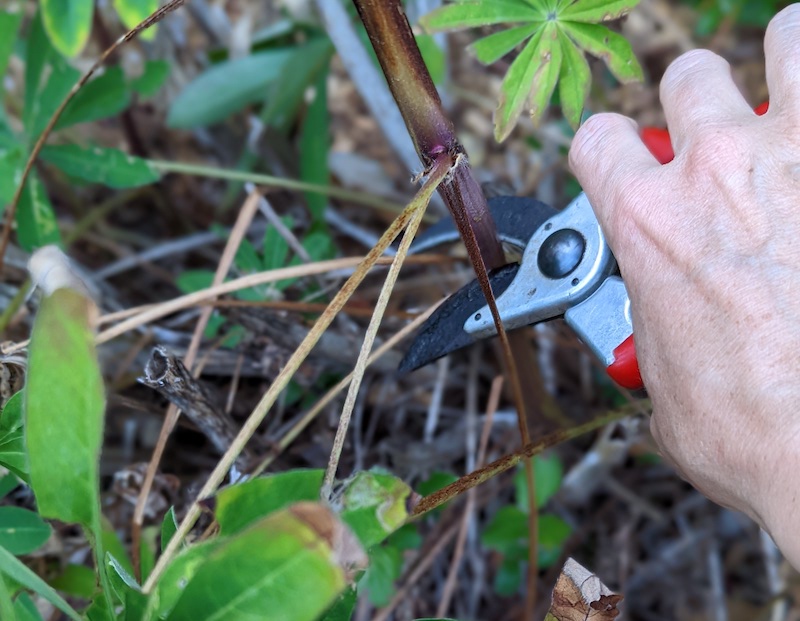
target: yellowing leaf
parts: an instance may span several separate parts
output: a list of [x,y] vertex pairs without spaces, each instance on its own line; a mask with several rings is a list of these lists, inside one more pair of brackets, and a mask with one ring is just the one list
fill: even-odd
[[99,455],[102,436],[105,399],[103,383],[96,357],[90,319],[96,310],[91,301],[73,289],[59,288],[50,283],[54,290],[43,299],[35,320],[31,339],[28,374],[25,390],[25,435],[29,458],[31,483],[40,514],[44,517],[91,526],[96,520],[99,510]]
[[[122,21],[126,28],[132,29],[159,8],[159,0],[114,0],[114,6]],[[141,37],[146,40],[153,40],[157,28],[153,26],[141,33]]]
[[248,619],[310,621],[315,619],[332,603],[352,578],[353,572],[365,568],[366,556],[352,533],[323,505],[305,502],[271,514],[235,536],[222,540],[197,569],[167,619],[171,621],[221,621],[231,619]]
[[62,54],[68,57],[73,57],[81,52],[89,37],[93,10],[93,0],[41,0],[41,9],[45,29],[54,47]]

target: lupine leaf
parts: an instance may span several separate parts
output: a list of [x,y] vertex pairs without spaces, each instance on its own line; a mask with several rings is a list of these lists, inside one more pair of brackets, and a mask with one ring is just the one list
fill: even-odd
[[540,42],[535,53],[533,63],[536,68],[531,90],[530,113],[534,125],[538,125],[547,109],[558,80],[562,61],[562,48],[558,36],[558,27],[551,22],[544,28]]
[[640,0],[560,0],[556,10],[560,20],[595,23],[617,19],[627,14],[637,5]]
[[601,25],[575,22],[560,22],[561,26],[569,37],[581,48],[604,61],[614,76],[621,82],[626,83],[643,79],[643,73],[628,41],[622,36]]
[[591,83],[591,71],[585,56],[563,32],[559,29],[559,39],[562,49],[562,61],[559,86],[559,94],[562,111],[565,117],[575,130],[580,124],[585,102],[588,95]]
[[471,45],[471,48],[480,62],[487,65],[495,62],[510,52],[518,45],[531,36],[541,27],[541,23],[533,23],[502,30],[480,39]]
[[495,139],[502,142],[512,131],[528,98],[535,79],[538,67],[533,63],[542,35],[541,29],[532,37],[523,50],[511,64],[501,86],[500,100],[495,115]]
[[420,22],[428,33],[453,30],[458,30],[501,23],[513,23],[534,21],[541,22],[545,20],[547,15],[543,6],[535,6],[522,0],[496,0],[486,1],[477,0],[460,2],[444,6],[424,16]]

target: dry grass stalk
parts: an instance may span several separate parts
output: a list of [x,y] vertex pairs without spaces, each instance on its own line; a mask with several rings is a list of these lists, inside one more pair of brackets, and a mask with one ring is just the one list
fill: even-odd
[[329,306],[285,365],[278,376],[251,413],[229,449],[221,459],[189,508],[187,514],[145,583],[142,591],[149,593],[168,565],[177,553],[181,544],[195,523],[201,512],[199,501],[215,492],[238,455],[255,432],[278,397],[324,332],[364,278],[398,234],[405,229],[420,207],[427,204],[440,182],[449,171],[449,167],[442,166],[434,171],[415,198],[386,231],[334,297]]

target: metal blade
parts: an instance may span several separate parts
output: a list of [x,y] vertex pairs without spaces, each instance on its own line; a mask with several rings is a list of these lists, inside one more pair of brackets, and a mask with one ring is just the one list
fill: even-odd
[[[488,206],[494,220],[499,238],[504,242],[523,249],[533,235],[543,223],[557,213],[555,209],[535,199],[527,197],[502,196],[488,199]],[[458,241],[460,237],[454,221],[449,215],[419,234],[412,244],[410,250],[412,254],[425,252],[437,246]]]
[[[473,280],[448,298],[425,322],[399,366],[400,373],[407,373],[426,365],[447,354],[475,343],[477,339],[463,330],[465,321],[486,305],[486,300],[477,280]],[[520,267],[519,263],[513,263],[490,272],[489,279],[495,298],[499,297],[512,282]]]

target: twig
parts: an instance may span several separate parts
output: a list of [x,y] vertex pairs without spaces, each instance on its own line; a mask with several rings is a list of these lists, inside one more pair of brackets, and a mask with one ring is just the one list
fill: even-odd
[[313,192],[371,207],[396,215],[402,211],[403,206],[397,203],[360,192],[328,185],[310,183],[287,178],[235,170],[226,170],[210,166],[205,166],[186,163],[149,160],[149,164],[157,170],[164,173],[177,173],[231,181],[250,182],[263,186],[280,188],[305,192]]
[[171,0],[164,5],[120,38],[102,53],[98,59],[70,90],[52,116],[37,140],[28,158],[11,202],[5,210],[5,225],[0,240],[0,273],[2,272],[5,253],[8,245],[17,207],[26,183],[35,162],[48,137],[54,128],[65,108],[77,93],[114,52],[122,45],[134,38],[142,31],[161,20],[168,14],[183,5],[187,0]]
[[[464,509],[464,516],[457,537],[454,551],[436,614],[437,618],[445,618],[456,586],[456,580],[463,555],[471,522],[474,512],[476,501],[475,495],[476,491],[474,487],[468,491],[466,505]],[[484,464],[494,414],[498,408],[503,382],[503,376],[497,376],[492,383],[487,406],[485,419],[475,466],[480,467]]]
[[532,457],[551,447],[593,431],[615,421],[634,414],[638,411],[638,406],[627,405],[611,411],[588,422],[569,429],[561,430],[545,436],[537,442],[526,445],[520,449],[493,462],[488,465],[462,477],[457,481],[421,499],[411,512],[414,517],[422,515],[447,502],[462,493],[480,484],[493,477],[514,467],[526,458]]
[[142,591],[149,593],[177,552],[180,546],[200,515],[200,501],[214,493],[238,455],[257,429],[276,400],[316,343],[375,263],[379,261],[384,250],[407,225],[421,204],[425,205],[448,169],[442,166],[421,188],[416,197],[388,228],[379,242],[367,255],[333,299],[325,313],[321,316],[307,336],[290,358],[248,418],[229,449],[221,459],[189,508],[185,517],[145,583]]
[[437,363],[438,367],[436,381],[431,396],[429,406],[427,412],[423,434],[423,442],[427,443],[431,443],[437,426],[449,370],[450,357],[446,356]]
[[[342,390],[348,386],[353,377],[353,371],[331,389],[306,413],[301,417],[285,435],[285,436],[275,443],[275,448],[259,465],[253,472],[253,476],[259,476],[291,443]],[[441,303],[441,301],[432,305],[372,353],[368,361],[368,366],[394,347],[403,339],[407,337],[426,321]]]
[[[164,417],[161,430],[144,478],[134,511],[132,529],[135,568],[138,574],[140,568],[138,561],[139,540],[147,500],[169,437],[178,421],[180,414],[179,405],[173,400]],[[243,238],[257,210],[259,195],[253,191],[243,204],[220,259],[211,286],[221,285],[228,272]],[[203,307],[193,332],[192,338],[184,358],[185,365],[193,368],[203,335],[213,311],[213,307]],[[231,419],[226,426],[229,432],[221,442],[214,442],[220,453],[224,453],[234,436],[230,433],[236,428]],[[199,373],[199,367],[195,370],[195,378]],[[214,419],[220,421],[225,417],[220,416]],[[203,428],[198,420],[194,420],[197,425]],[[243,469],[244,464],[239,464],[239,470]]]
[[[427,202],[418,206],[405,231],[397,253],[391,265],[381,290],[353,371],[353,375],[343,407],[320,494],[323,500],[329,499],[333,489],[333,484],[351,416],[366,367],[369,355],[395,283],[424,214]],[[431,179],[443,180],[450,169],[451,161],[448,156],[438,160],[431,172]]]

